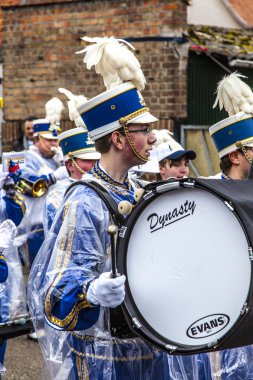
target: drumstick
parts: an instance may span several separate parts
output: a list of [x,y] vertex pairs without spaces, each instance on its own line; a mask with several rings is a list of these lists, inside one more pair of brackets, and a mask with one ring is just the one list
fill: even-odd
[[115,236],[117,232],[117,226],[113,225],[109,225],[107,231],[110,236],[111,244],[111,253],[112,271],[112,278],[116,278],[117,276],[117,272],[116,257],[115,240]]

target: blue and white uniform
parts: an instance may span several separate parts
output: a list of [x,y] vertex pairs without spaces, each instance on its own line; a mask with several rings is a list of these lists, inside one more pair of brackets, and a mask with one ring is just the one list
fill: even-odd
[[[110,240],[107,230],[111,218],[107,208],[101,199],[93,190],[81,185],[78,185],[68,193],[61,208],[58,212],[50,230],[32,268],[29,280],[29,305],[31,312],[35,318],[37,329],[44,328],[45,332],[42,342],[42,346],[47,348],[44,353],[47,361],[51,366],[51,377],[55,376],[61,371],[62,379],[133,379],[169,379],[167,354],[147,344],[141,338],[112,338],[110,331],[109,309],[103,307],[90,304],[86,298],[86,294],[91,282],[102,273],[111,269],[110,246]],[[110,179],[98,164],[93,171],[92,178],[103,184],[117,203],[122,200],[129,200],[133,202],[134,185],[127,180],[123,186]]]

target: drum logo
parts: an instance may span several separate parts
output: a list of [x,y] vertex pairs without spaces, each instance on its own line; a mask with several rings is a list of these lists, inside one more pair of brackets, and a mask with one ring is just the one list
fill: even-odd
[[224,329],[228,324],[230,320],[229,316],[225,314],[214,314],[207,316],[200,319],[193,323],[187,330],[187,336],[194,339],[198,339],[205,338],[208,336],[214,335]]
[[150,231],[151,233],[161,229],[168,226],[169,225],[193,214],[195,210],[196,206],[196,205],[195,201],[190,201],[186,200],[184,203],[170,211],[165,214],[160,215],[156,213],[154,213],[150,214],[147,218],[147,220],[150,224]]

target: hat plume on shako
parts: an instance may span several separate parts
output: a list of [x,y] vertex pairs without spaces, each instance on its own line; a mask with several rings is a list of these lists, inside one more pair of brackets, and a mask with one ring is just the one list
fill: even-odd
[[34,134],[33,135],[34,137],[39,136],[41,136],[47,139],[57,139],[60,131],[60,125],[61,115],[64,108],[64,106],[61,100],[55,97],[54,97],[47,102],[45,106],[46,114],[45,118],[43,119],[37,119],[33,121]]
[[[89,70],[94,65],[96,73],[102,75],[105,86],[108,90],[90,99],[79,107],[78,110],[89,132],[91,137],[94,141],[118,129],[123,127],[128,138],[129,138],[127,124],[132,123],[144,124],[156,122],[159,119],[151,115],[140,92],[145,88],[145,79],[139,62],[132,52],[135,48],[126,41],[112,37],[96,38],[83,37],[82,40],[93,44],[76,53],[85,53],[84,62]],[[146,157],[141,156],[142,161],[147,161]]]
[[72,158],[78,158],[88,160],[96,160],[100,158],[100,154],[96,151],[94,142],[91,139],[84,123],[77,110],[80,103],[84,103],[88,99],[82,95],[75,95],[68,90],[63,88],[59,88],[58,91],[66,96],[68,100],[69,117],[71,121],[75,123],[76,128],[66,131],[62,133],[58,136],[60,145],[64,156],[64,160],[66,161]]
[[216,107],[218,103],[221,111],[222,107],[228,112],[229,117],[221,121],[210,127],[209,132],[219,153],[219,157],[221,158],[233,151],[241,148],[247,158],[247,155],[245,147],[253,147],[253,93],[249,86],[240,79],[246,77],[238,73],[234,73],[223,78],[223,80],[218,83],[217,92],[217,96],[213,107]]

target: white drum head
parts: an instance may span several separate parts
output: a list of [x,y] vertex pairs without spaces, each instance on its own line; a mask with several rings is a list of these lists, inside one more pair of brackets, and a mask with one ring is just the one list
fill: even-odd
[[197,189],[181,189],[176,191],[170,191],[155,198],[144,208],[138,217],[130,235],[127,251],[126,264],[127,279],[130,293],[139,312],[153,331],[166,340],[175,344],[189,346],[207,345],[223,337],[236,323],[248,295],[251,278],[251,263],[249,258],[247,237],[238,219],[220,199],[208,191]]

